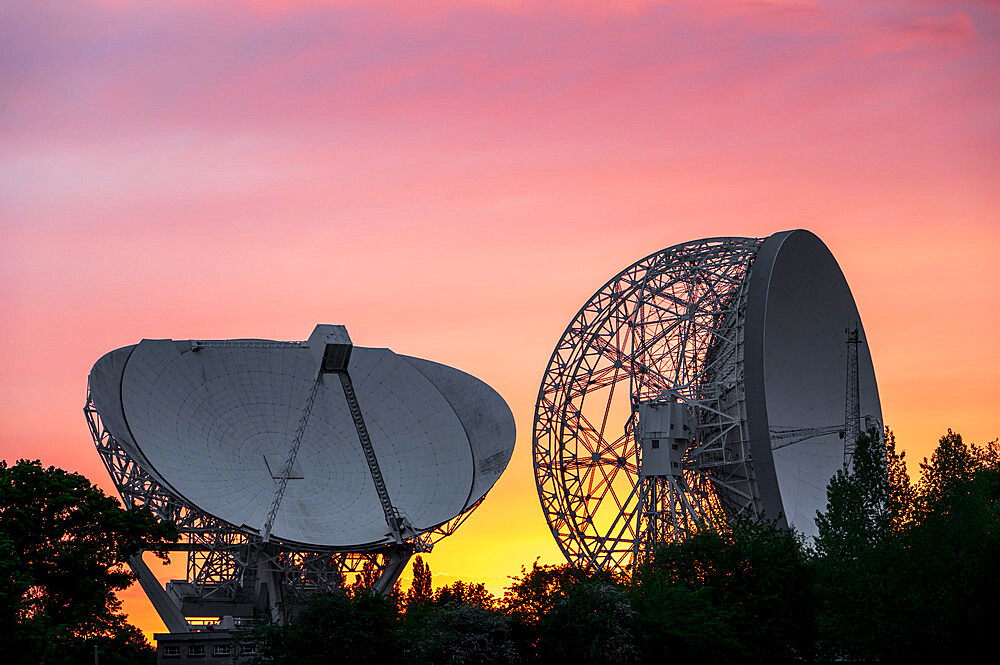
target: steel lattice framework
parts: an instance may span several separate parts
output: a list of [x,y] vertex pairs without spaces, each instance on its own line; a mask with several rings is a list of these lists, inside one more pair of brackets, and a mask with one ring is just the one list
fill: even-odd
[[[700,528],[713,528],[734,515],[761,513],[749,451],[743,386],[743,331],[747,293],[747,273],[762,240],[750,238],[712,238],[673,246],[634,263],[605,284],[577,313],[556,346],[541,383],[534,420],[533,453],[537,488],[544,514],[559,545],[570,562],[580,567],[616,570],[627,574],[638,557],[656,541],[670,541]],[[637,434],[639,405],[673,403],[684,404],[694,425],[692,442],[683,455],[681,473],[653,476],[640,474],[642,451]]]
[[[254,590],[263,575],[277,575],[284,603],[315,591],[328,591],[355,583],[372,588],[388,567],[393,553],[389,546],[366,551],[341,551],[330,548],[312,548],[274,541],[265,544],[260,536],[247,532],[203,512],[155,480],[106,429],[89,393],[84,411],[97,450],[126,506],[148,507],[158,519],[175,523],[181,538],[172,551],[187,554],[186,581],[173,583],[175,601],[204,606],[216,605],[227,608],[254,605]],[[429,552],[439,540],[453,533],[483,501],[485,496],[460,515],[432,530],[405,541],[403,546],[410,552]],[[222,616],[222,611],[204,616]]]

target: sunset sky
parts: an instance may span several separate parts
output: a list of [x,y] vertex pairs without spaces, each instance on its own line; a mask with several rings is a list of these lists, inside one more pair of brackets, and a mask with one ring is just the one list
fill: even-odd
[[[453,365],[487,381],[507,399],[517,420],[517,448],[507,472],[469,523],[427,557],[437,583],[483,580],[496,593],[523,564],[561,560],[539,508],[531,470],[531,422],[539,381],[557,339],[582,303],[619,269],[658,249],[691,239],[721,235],[762,236],[798,226],[819,234],[838,259],[862,312],[878,378],[884,416],[908,455],[911,473],[949,426],[976,443],[1000,436],[1000,2],[759,0],[482,2],[442,0],[405,3],[322,0],[174,2],[4,0],[0,5],[0,390],[0,458],[31,458],[82,473],[111,494],[115,491],[96,454],[82,414],[88,371],[103,352],[146,338],[306,338],[317,322],[346,324],[356,345],[383,347]],[[131,619],[149,634],[164,628],[136,586],[124,595]]]

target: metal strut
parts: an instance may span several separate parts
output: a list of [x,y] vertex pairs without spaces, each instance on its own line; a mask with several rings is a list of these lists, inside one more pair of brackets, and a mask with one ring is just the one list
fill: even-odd
[[278,480],[278,484],[263,528],[262,537],[263,542],[269,542],[272,527],[284,495],[308,422],[314,404],[316,399],[321,381],[322,374],[319,374],[314,381],[306,400],[303,411],[293,438],[290,450]]
[[346,371],[337,371],[339,376],[348,406],[355,425],[374,484],[385,515],[386,522],[393,536],[398,543],[402,543],[412,529],[405,517],[401,516],[396,508],[392,505],[359,405],[350,377]]
[[206,348],[243,349],[267,349],[290,348],[302,348],[306,345],[302,342],[288,341],[256,340],[191,340],[191,350],[196,352]]
[[843,438],[845,429],[843,425],[834,425],[825,427],[803,428],[774,426],[769,429],[772,451],[780,449],[813,438],[829,434],[837,433]]

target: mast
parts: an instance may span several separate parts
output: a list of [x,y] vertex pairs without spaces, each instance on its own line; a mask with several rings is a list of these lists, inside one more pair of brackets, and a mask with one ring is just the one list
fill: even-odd
[[859,324],[855,323],[852,328],[847,328],[847,351],[846,403],[845,422],[844,453],[844,468],[849,469],[861,430],[858,361],[858,347],[861,342],[859,332]]

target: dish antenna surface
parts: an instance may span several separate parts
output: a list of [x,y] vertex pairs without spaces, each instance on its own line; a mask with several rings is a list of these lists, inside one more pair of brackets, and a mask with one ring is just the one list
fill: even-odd
[[882,422],[873,365],[850,289],[834,257],[818,237],[807,231],[794,229],[764,238],[709,238],[676,245],[636,261],[605,284],[577,313],[557,344],[544,375],[537,400],[533,434],[533,459],[539,499],[552,532],[567,559],[577,566],[629,572],[637,558],[658,542],[676,540],[697,529],[717,528],[737,516],[761,515],[813,537],[816,511],[825,507],[827,481],[848,464],[859,432]]
[[183,539],[178,548],[188,553],[187,578],[161,587],[139,556],[132,562],[143,586],[172,633],[190,630],[189,617],[245,617],[264,610],[280,620],[288,599],[312,590],[340,587],[348,576],[360,574],[379,591],[389,590],[413,552],[430,550],[436,541],[453,532],[485,496],[506,467],[513,450],[515,430],[510,408],[494,390],[473,376],[441,364],[380,349],[355,347],[343,326],[319,325],[305,342],[286,342],[252,339],[219,341],[146,339],[102,356],[91,371],[85,412],[99,453],[127,505],[148,505],[159,518],[177,523]]

